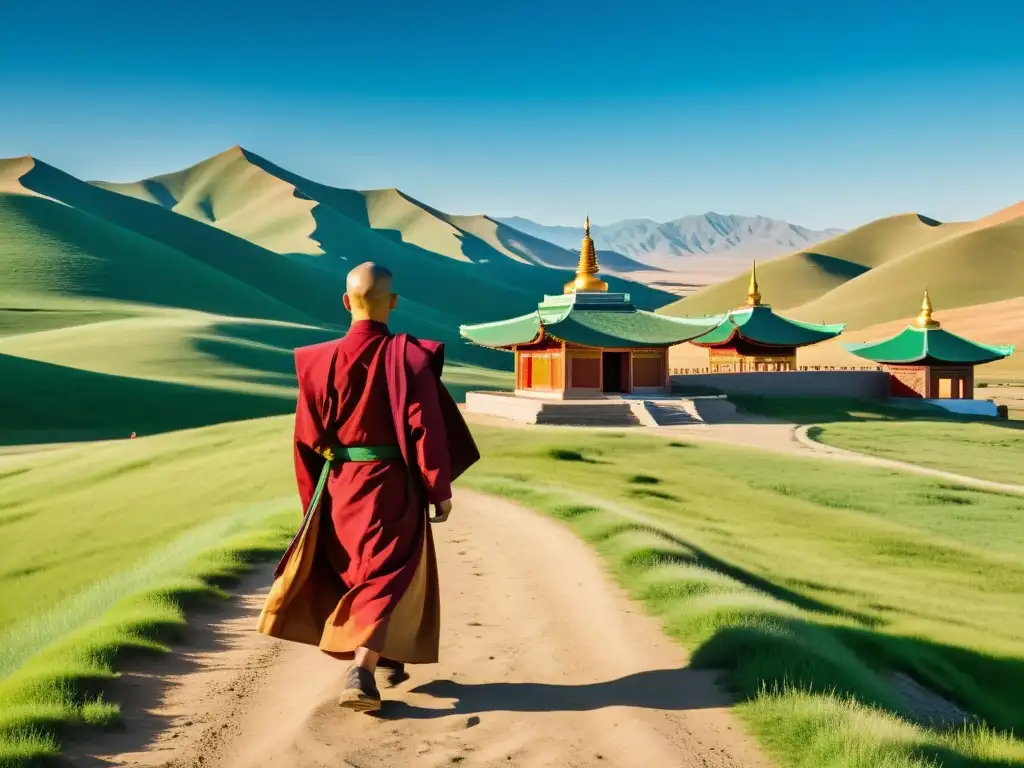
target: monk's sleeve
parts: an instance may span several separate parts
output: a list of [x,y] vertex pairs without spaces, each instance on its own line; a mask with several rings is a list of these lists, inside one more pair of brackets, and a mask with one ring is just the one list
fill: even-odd
[[295,472],[302,509],[306,510],[312,497],[325,460],[312,448],[320,438],[320,421],[313,396],[300,384],[295,420],[294,439],[294,456]]
[[426,488],[428,503],[436,504],[451,498],[451,469],[445,425],[440,403],[438,382],[435,374],[428,366],[414,376],[410,382],[409,402],[407,414],[415,455]]

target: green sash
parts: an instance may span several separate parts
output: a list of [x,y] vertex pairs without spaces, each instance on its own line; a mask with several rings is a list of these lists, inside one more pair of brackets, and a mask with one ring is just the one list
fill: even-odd
[[385,445],[383,446],[333,446],[317,449],[317,453],[324,457],[325,461],[315,489],[298,531],[275,569],[275,578],[281,575],[288,560],[299,541],[303,536],[314,512],[318,509],[332,467],[345,462],[370,462],[402,459],[400,448],[396,445]]
[[384,445],[382,446],[335,446],[322,449],[317,452],[325,458],[325,462],[304,517],[307,519],[319,504],[332,467],[347,462],[370,462],[402,459],[399,447],[395,445]]

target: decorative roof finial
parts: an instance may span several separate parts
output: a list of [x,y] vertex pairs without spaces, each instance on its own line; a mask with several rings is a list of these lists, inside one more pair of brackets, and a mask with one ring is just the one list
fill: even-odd
[[585,221],[585,231],[580,250],[580,256],[575,279],[565,284],[563,293],[588,292],[603,292],[608,290],[608,284],[597,277],[599,270],[595,247],[590,235],[590,220],[588,215]]
[[933,319],[933,308],[927,288],[925,290],[920,312],[915,321],[916,325],[921,328],[937,328],[941,327],[939,322]]
[[746,306],[759,306],[761,303],[761,296],[759,292],[759,288],[756,276],[756,261],[753,261],[748,289],[748,293],[745,302]]

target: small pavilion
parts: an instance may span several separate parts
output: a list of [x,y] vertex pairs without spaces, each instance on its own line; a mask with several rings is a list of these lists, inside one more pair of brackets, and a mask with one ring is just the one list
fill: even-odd
[[587,217],[576,276],[565,284],[562,295],[545,296],[534,312],[507,320],[459,327],[461,335],[474,344],[513,352],[515,357],[515,394],[563,399],[594,397],[619,394],[653,394],[670,392],[668,350],[670,346],[690,340],[707,332],[717,321],[706,318],[673,318],[641,310],[634,306],[628,294],[609,292],[607,283],[598,277],[599,267]]
[[823,325],[796,321],[776,313],[769,304],[763,304],[757,280],[755,263],[752,267],[746,300],[743,305],[721,316],[710,318],[716,325],[711,331],[691,341],[695,345],[707,348],[709,355],[709,369],[711,373],[724,373],[766,371],[792,371],[797,369],[796,348],[812,345],[838,336],[844,328],[844,324]]
[[969,340],[943,329],[938,321],[933,318],[933,309],[929,294],[926,289],[920,312],[914,322],[897,335],[881,341],[845,344],[846,349],[853,354],[879,364],[890,376],[890,396],[932,399],[973,399],[975,366],[1002,359],[1012,354],[1015,347],[986,345]]

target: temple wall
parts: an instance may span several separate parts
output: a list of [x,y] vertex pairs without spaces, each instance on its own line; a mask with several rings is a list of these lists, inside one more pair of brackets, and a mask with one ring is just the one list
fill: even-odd
[[664,387],[665,381],[665,368],[667,364],[667,350],[654,350],[634,351],[632,360],[633,372],[633,379],[632,384],[635,389],[644,389]]
[[890,376],[890,396],[895,397],[916,397],[921,398],[930,397],[928,370],[925,366],[894,366],[885,368],[886,373]]
[[888,365],[882,367],[890,376],[890,394],[894,397],[909,397],[933,399],[973,399],[974,373],[972,366],[932,366]]
[[599,351],[569,349],[568,353],[569,387],[576,389],[590,389],[599,390],[601,381],[601,357]]
[[712,389],[728,395],[739,395],[777,397],[826,397],[878,399],[889,397],[890,376],[883,371],[873,370],[869,371],[819,371],[751,372],[714,374],[674,375],[670,377],[673,389],[684,391],[686,387],[692,387]]

